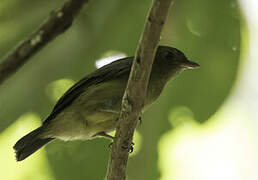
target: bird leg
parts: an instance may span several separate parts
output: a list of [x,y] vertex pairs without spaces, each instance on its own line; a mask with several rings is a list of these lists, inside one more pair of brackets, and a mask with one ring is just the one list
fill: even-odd
[[100,132],[96,134],[92,137],[99,136],[101,136],[106,138],[114,140],[114,137],[110,135],[105,132]]

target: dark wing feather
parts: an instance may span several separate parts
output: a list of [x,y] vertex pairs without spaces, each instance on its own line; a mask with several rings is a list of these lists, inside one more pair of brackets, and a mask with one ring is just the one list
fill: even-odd
[[113,62],[98,69],[92,73],[82,79],[69,89],[58,101],[54,107],[52,112],[44,122],[45,123],[49,122],[52,119],[65,108],[70,104],[83,92],[89,87],[96,84],[114,79],[122,75],[127,73],[129,74],[131,68],[133,57],[127,57]]

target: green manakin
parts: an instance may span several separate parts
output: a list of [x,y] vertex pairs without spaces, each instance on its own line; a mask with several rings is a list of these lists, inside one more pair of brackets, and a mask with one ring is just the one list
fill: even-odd
[[[113,138],[106,133],[114,130],[120,112],[122,99],[127,83],[132,64],[133,57],[128,57],[113,62],[96,70],[82,79],[69,89],[59,100],[54,107],[52,111],[40,127],[21,138],[14,146],[17,162],[25,159],[44,145],[55,139],[60,139],[65,141],[76,140],[86,140],[103,136]],[[200,66],[197,63],[187,60],[186,56],[180,51],[175,48],[164,46],[158,46],[153,64],[143,111],[158,98],[167,82],[177,74],[185,69],[195,68]]]

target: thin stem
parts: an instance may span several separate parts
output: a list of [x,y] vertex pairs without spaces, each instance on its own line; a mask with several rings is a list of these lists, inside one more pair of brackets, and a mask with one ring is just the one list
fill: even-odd
[[142,34],[136,53],[130,74],[128,82],[127,87],[124,94],[122,104],[122,108],[119,121],[116,129],[116,133],[112,149],[107,176],[107,180],[126,180],[126,170],[129,152],[132,141],[132,139],[137,122],[138,119],[142,110],[145,98],[150,74],[156,50],[160,37],[161,32],[169,10],[170,5],[172,0],[154,0],[152,7],[149,12],[145,25],[144,31]]
[[45,46],[52,40],[67,30],[71,26],[74,19],[79,12],[82,8],[84,4],[88,3],[88,0],[67,0],[61,8],[52,12],[47,20],[33,33],[27,39],[22,42],[13,50],[1,61],[0,68],[0,84],[1,84],[12,75],[28,61],[30,57],[34,55]]

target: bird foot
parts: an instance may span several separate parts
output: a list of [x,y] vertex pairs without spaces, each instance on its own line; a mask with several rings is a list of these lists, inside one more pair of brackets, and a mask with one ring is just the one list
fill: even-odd
[[142,125],[142,117],[140,115],[138,119],[139,121],[139,125]]
[[[127,149],[129,153],[132,153],[133,152],[135,143],[133,141],[130,146],[131,147],[123,146],[122,147],[123,149]],[[110,148],[112,148],[113,142],[112,142],[107,146]]]

